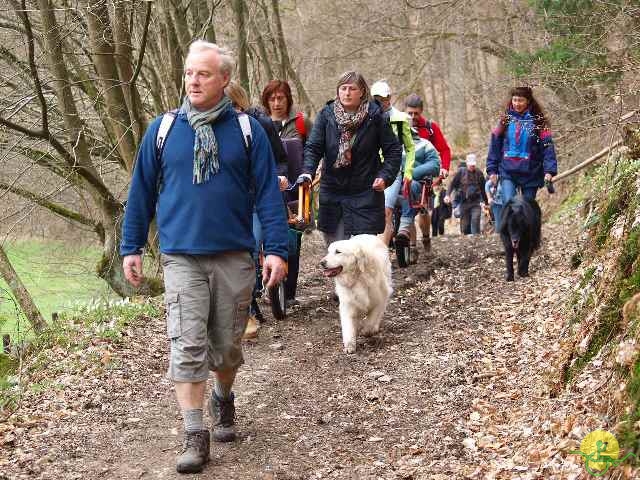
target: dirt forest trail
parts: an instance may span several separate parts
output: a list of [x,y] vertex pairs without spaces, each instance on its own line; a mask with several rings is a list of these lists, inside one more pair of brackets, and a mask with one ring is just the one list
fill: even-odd
[[267,323],[256,341],[245,345],[245,361],[235,385],[239,438],[234,444],[212,444],[212,460],[200,476],[175,474],[175,454],[180,449],[181,423],[170,384],[164,377],[167,347],[162,318],[130,331],[126,345],[115,353],[119,367],[95,378],[69,378],[66,391],[55,393],[68,412],[58,421],[27,426],[16,442],[19,452],[0,451],[0,457],[9,455],[8,471],[0,472],[0,478],[77,479],[396,479],[507,478],[586,478],[578,457],[568,454],[588,426],[589,416],[571,394],[554,392],[561,375],[553,369],[566,301],[575,278],[569,266],[572,231],[559,224],[544,224],[542,250],[532,259],[531,278],[505,283],[502,250],[497,237],[448,235],[434,239],[431,254],[421,256],[417,265],[403,270],[394,268],[394,296],[386,315],[382,333],[368,340],[359,339],[356,355],[342,353],[337,308],[330,298],[331,286],[316,266],[324,251],[317,235],[306,237],[303,247],[299,295],[301,302],[284,321]]

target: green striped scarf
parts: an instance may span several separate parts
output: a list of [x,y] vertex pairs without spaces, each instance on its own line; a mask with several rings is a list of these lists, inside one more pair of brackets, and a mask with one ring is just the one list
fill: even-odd
[[231,106],[231,101],[227,96],[223,96],[219,103],[211,109],[204,111],[199,111],[192,106],[188,97],[185,98],[181,107],[181,111],[186,115],[189,123],[195,132],[193,170],[193,184],[200,184],[206,182],[219,171],[218,146],[212,125],[225,110]]

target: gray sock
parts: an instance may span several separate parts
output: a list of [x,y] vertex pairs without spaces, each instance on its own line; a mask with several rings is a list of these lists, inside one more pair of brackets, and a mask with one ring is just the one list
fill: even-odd
[[217,378],[214,384],[214,392],[217,397],[222,400],[225,400],[229,398],[231,394],[233,382],[226,384],[221,383]]
[[204,430],[203,415],[203,409],[190,409],[183,412],[183,417],[185,432],[198,432]]

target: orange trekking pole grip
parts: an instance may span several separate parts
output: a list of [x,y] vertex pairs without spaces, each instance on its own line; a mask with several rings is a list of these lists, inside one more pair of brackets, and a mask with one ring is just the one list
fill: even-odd
[[300,221],[305,217],[303,217],[304,211],[304,183],[300,183],[298,187],[298,205],[297,220]]
[[308,186],[305,190],[304,201],[304,211],[303,209],[304,216],[304,220],[306,224],[309,224],[311,219],[310,216],[310,202],[311,192],[309,187]]

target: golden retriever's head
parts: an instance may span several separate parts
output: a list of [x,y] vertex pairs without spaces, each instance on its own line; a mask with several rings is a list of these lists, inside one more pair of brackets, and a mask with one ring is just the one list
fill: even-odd
[[324,276],[329,277],[334,277],[342,273],[349,274],[353,274],[363,270],[365,257],[362,247],[358,244],[349,240],[340,240],[330,244],[328,250],[328,254],[321,260],[320,264],[324,270],[323,271]]

